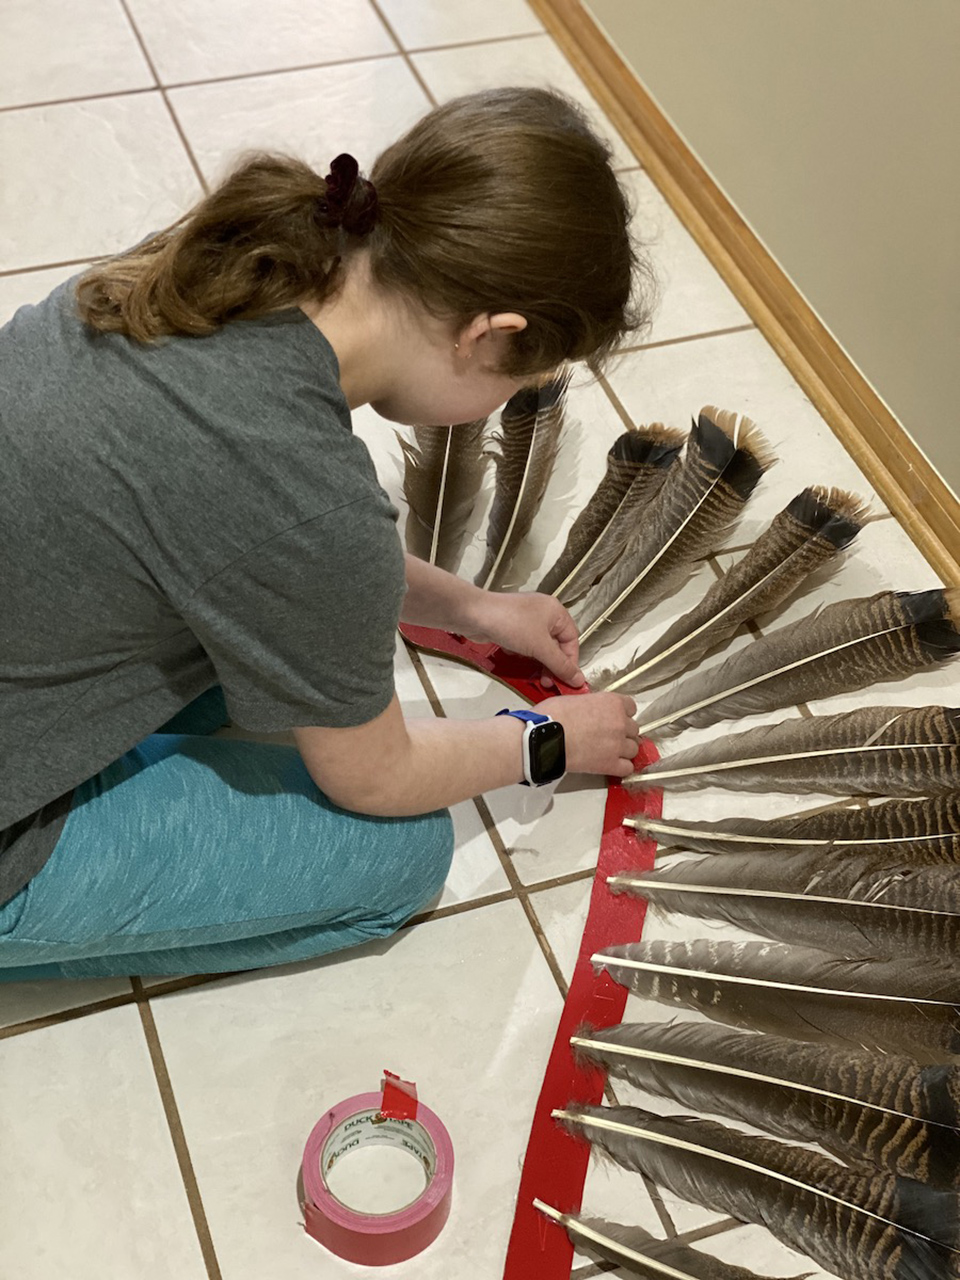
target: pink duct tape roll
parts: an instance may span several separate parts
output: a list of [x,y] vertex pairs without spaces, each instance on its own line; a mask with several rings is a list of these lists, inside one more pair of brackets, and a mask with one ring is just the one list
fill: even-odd
[[[305,1231],[332,1252],[351,1262],[371,1266],[396,1264],[417,1255],[437,1238],[450,1212],[454,1159],[452,1142],[441,1120],[423,1103],[416,1104],[416,1118],[403,1119],[382,1116],[383,1093],[376,1092],[357,1095],[333,1107],[313,1128],[305,1146],[302,1168],[305,1199]],[[345,1205],[331,1192],[325,1176],[340,1157],[360,1147],[375,1144],[395,1146],[418,1158],[424,1166],[427,1182],[422,1194],[401,1209],[387,1214],[363,1214]]]

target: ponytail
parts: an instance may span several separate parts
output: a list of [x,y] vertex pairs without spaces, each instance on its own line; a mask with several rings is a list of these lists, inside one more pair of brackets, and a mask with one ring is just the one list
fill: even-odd
[[223,183],[180,220],[128,252],[92,268],[77,283],[77,298],[82,319],[99,332],[121,332],[144,343],[167,334],[206,335],[232,320],[256,317],[330,292],[346,238],[366,234],[376,217],[376,197],[370,184],[358,178],[356,161],[347,155],[336,158],[326,181],[301,160],[263,153],[249,157]]

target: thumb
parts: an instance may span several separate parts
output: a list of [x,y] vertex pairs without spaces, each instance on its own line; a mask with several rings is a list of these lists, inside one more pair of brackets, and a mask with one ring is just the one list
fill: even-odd
[[572,687],[581,687],[585,682],[585,678],[578,665],[577,658],[558,642],[552,646],[552,652],[545,662],[551,674],[566,684]]

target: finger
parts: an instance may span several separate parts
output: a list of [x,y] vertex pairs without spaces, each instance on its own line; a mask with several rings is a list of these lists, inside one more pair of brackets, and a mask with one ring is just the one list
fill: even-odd
[[549,669],[556,678],[573,687],[579,687],[585,683],[585,679],[577,664],[576,657],[558,649],[548,662]]
[[626,695],[620,695],[624,704],[624,708],[628,716],[632,718],[636,714],[637,708],[637,704],[634,699]]
[[611,776],[618,777],[622,779],[627,777],[634,772],[633,762],[621,759],[617,763]]

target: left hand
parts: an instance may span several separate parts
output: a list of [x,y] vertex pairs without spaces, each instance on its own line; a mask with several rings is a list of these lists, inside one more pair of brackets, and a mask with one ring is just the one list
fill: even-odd
[[586,682],[578,664],[578,631],[573,619],[565,607],[554,596],[538,593],[505,593],[485,591],[474,608],[472,624],[467,632],[470,639],[497,643],[504,649],[531,657],[543,663],[546,671],[570,686],[580,687]]

